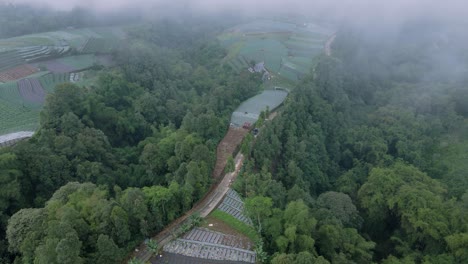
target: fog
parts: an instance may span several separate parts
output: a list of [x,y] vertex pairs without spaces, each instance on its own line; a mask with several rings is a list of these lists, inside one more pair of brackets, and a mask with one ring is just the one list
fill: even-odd
[[435,18],[453,20],[462,20],[468,13],[468,2],[461,0],[449,0],[445,1],[431,0],[389,0],[385,1],[375,0],[257,0],[140,0],[3,0],[3,2],[16,3],[25,3],[37,5],[45,5],[60,10],[69,10],[75,7],[85,7],[105,12],[129,8],[133,9],[138,8],[145,11],[166,9],[171,11],[212,12],[227,10],[236,11],[245,14],[265,14],[279,12],[296,12],[310,14],[326,14],[336,19],[344,19],[361,23],[377,20],[383,23],[400,23],[406,19],[424,16]]
[[[156,19],[163,17],[183,18],[192,15],[201,17],[212,14],[218,14],[217,19],[224,18],[226,13],[233,16],[255,16],[267,17],[277,15],[287,15],[300,14],[320,19],[321,21],[330,22],[337,29],[344,26],[350,26],[355,30],[359,30],[360,36],[371,42],[378,42],[378,45],[385,45],[391,49],[391,45],[401,45],[402,42],[409,45],[423,45],[427,43],[438,48],[427,48],[426,53],[435,64],[440,66],[438,71],[444,70],[451,72],[461,64],[465,65],[464,56],[460,56],[461,50],[465,50],[468,45],[468,34],[465,29],[468,24],[468,2],[464,0],[449,0],[445,1],[435,0],[288,0],[163,0],[0,0],[4,2],[19,4],[27,4],[59,10],[71,10],[76,7],[91,9],[99,13],[113,14],[113,17],[122,17],[122,14],[129,14],[133,17]],[[357,47],[356,56],[366,52],[365,48]],[[405,36],[409,41],[400,39],[402,30],[406,30]],[[385,60],[392,59],[390,54]],[[432,76],[432,72],[427,75]]]

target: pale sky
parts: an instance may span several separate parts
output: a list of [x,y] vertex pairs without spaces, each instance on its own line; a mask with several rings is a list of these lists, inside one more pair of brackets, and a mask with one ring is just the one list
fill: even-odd
[[352,0],[0,0],[6,2],[42,4],[47,4],[57,9],[65,10],[73,8],[74,6],[91,7],[97,10],[106,11],[130,7],[134,8],[139,7],[146,11],[155,8],[158,10],[168,10],[177,11],[178,8],[195,11],[215,11],[228,9],[246,13],[254,13],[267,14],[273,11],[286,11],[312,13],[316,12],[321,14],[325,13],[337,17],[341,17],[365,22],[377,19],[381,22],[392,22],[406,19],[410,17],[421,16],[440,17],[452,19],[466,19],[468,16],[468,0]]

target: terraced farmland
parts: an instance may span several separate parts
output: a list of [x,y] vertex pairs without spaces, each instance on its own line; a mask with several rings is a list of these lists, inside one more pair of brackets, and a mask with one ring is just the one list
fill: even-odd
[[38,78],[42,86],[48,93],[53,92],[55,87],[60,84],[68,82],[70,82],[70,73],[50,73],[52,74],[47,74]]
[[75,56],[65,57],[58,59],[57,58],[57,62],[62,63],[60,64],[66,65],[74,69],[71,71],[77,71],[89,68],[93,66],[97,61],[95,56],[91,54],[87,54],[89,55],[79,55]]
[[101,27],[97,28],[92,28],[74,29],[41,33],[28,35],[6,39],[0,39],[0,51],[24,47],[41,46],[54,46],[58,47],[65,46],[69,46],[73,48],[78,49],[83,46],[88,39],[93,38],[110,38],[118,40],[126,38],[125,34],[119,27]]
[[118,47],[119,42],[114,39],[96,38],[90,38],[85,44],[83,48],[81,50],[82,53],[109,53],[111,52]]
[[13,68],[26,63],[26,62],[20,55],[17,51],[13,50],[11,51],[1,52],[0,55],[0,71],[5,71],[9,69]]
[[34,78],[26,78],[28,79],[23,79],[18,82],[18,89],[20,94],[25,102],[28,102],[32,104],[37,104],[42,105],[40,104],[44,103],[46,94],[41,84],[38,79]]
[[255,263],[256,257],[255,252],[238,248],[205,242],[201,242],[197,241],[182,239],[177,239],[164,246],[164,251],[169,253],[178,254],[186,256],[207,259],[225,261],[238,261],[246,263]]
[[17,50],[21,57],[27,61],[27,62],[31,62],[58,57],[65,55],[70,49],[70,47],[68,46],[34,46],[32,47],[25,48],[19,49]]
[[88,54],[86,55],[80,55],[64,57],[56,59],[44,61],[36,64],[37,66],[42,67],[40,66],[46,67],[48,71],[56,73],[67,73],[81,71],[87,69],[100,62],[96,58],[93,54]]
[[0,99],[9,103],[10,104],[18,104],[23,105],[24,101],[19,92],[17,83],[15,82],[8,82],[10,83],[0,84]]
[[[324,47],[327,40],[334,32],[330,29],[313,24],[298,25],[293,23],[268,20],[258,20],[231,28],[221,35],[218,38],[222,44],[229,49],[229,54],[225,59],[225,63],[237,71],[246,70],[248,66],[239,62],[239,58],[245,61],[265,62],[265,67],[271,74],[275,74],[286,78],[292,81],[297,81],[301,79],[304,74],[309,71],[312,66],[313,58],[324,52]],[[289,65],[283,65],[287,61]]]
[[244,203],[242,199],[238,193],[231,189],[230,189],[227,194],[223,201],[218,207],[218,209],[227,213],[231,215],[237,219],[249,225],[253,225],[251,219],[247,217],[244,213]]
[[38,119],[40,108],[36,107],[30,107],[25,105],[12,103],[4,99],[3,98],[3,94],[0,90],[0,112],[2,113],[0,116],[0,134],[6,134],[11,132],[24,131],[33,131],[37,128],[38,124]]
[[186,240],[202,242],[213,244],[217,244],[231,247],[243,249],[250,250],[252,249],[252,245],[243,243],[243,240],[235,236],[223,234],[224,233],[217,232],[204,228],[194,228],[189,232],[185,234],[182,238]]
[[[68,82],[72,82],[89,86],[95,81],[93,73],[86,75],[82,72],[97,64],[108,66],[114,65],[110,52],[119,46],[127,35],[118,27],[100,27],[93,28],[74,29],[40,33],[5,39],[0,39],[0,110],[2,114],[0,118],[0,134],[25,130],[33,131],[37,128],[39,117],[39,112],[45,100],[46,94],[52,92],[57,85]],[[69,56],[72,52],[77,55]]]
[[40,70],[30,65],[24,64],[8,70],[1,72],[0,73],[0,82],[5,82],[17,80],[31,75],[39,71]]

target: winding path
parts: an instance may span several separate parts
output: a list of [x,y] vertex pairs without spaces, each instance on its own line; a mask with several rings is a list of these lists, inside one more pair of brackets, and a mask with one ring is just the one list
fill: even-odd
[[[221,178],[217,174],[222,174],[222,171],[214,171],[213,176],[217,181],[210,189],[206,195],[188,211],[183,215],[171,223],[159,233],[151,238],[157,242],[160,248],[175,238],[176,231],[194,214],[198,212],[201,217],[207,217],[217,206],[222,200],[228,191],[232,182],[234,181],[243,165],[244,157],[239,151],[234,160],[235,164],[235,168],[234,172],[228,173]],[[217,157],[224,157],[221,159],[217,159],[217,166],[220,166],[224,169],[227,157],[232,154],[242,141],[242,140],[248,131],[241,128],[230,128],[225,137],[218,146],[217,151]],[[152,256],[152,254],[147,248],[143,241],[131,256],[145,262],[149,261]]]

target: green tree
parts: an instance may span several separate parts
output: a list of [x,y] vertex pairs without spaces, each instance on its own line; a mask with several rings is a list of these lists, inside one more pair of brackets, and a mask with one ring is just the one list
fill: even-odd
[[228,156],[226,165],[224,171],[225,173],[229,173],[234,171],[235,169],[235,163],[233,158],[231,154],[230,156]]
[[114,263],[120,261],[122,257],[122,251],[109,236],[100,234],[97,241],[98,254],[98,258],[97,263]]
[[255,196],[257,197],[247,198],[245,201],[245,209],[248,215],[252,218],[253,218],[257,227],[258,232],[261,233],[262,229],[262,221],[267,217],[271,215],[272,211],[272,202],[271,198],[267,197],[259,196]]
[[158,249],[159,245],[158,244],[155,240],[151,239],[150,238],[146,244],[150,252],[154,255],[156,255],[158,253]]

